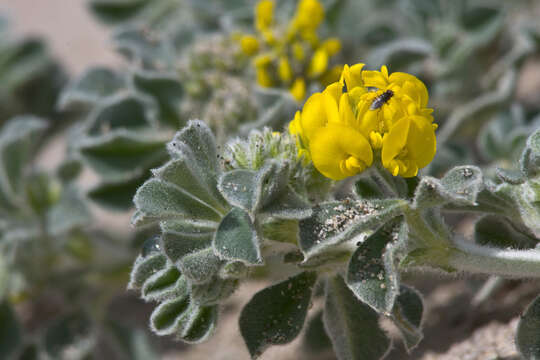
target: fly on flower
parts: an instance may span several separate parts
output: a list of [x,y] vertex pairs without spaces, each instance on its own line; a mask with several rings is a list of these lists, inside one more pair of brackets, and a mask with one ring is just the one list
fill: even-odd
[[357,64],[350,67],[345,64],[339,82],[331,84],[321,93],[313,94],[306,102],[302,111],[297,113],[289,128],[290,133],[296,135],[299,154],[312,161],[315,167],[324,175],[337,181],[357,174],[372,165],[373,161],[379,161],[393,176],[411,177],[416,176],[419,170],[431,162],[436,152],[435,124],[433,122],[432,109],[428,108],[428,93],[424,84],[413,75],[399,72],[389,74],[385,65],[378,71],[363,70],[364,64]]

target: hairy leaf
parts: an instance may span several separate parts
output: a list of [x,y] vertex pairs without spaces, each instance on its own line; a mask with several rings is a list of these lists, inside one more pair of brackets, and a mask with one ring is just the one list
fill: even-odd
[[312,293],[317,277],[315,273],[309,272],[304,272],[287,280],[259,291],[243,309],[239,320],[240,330],[252,358],[257,358],[271,345],[285,344],[293,340],[299,333],[303,326],[311,299]]

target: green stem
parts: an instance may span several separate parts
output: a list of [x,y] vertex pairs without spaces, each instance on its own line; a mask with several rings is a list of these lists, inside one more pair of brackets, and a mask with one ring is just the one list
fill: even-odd
[[504,277],[519,278],[540,278],[540,250],[535,249],[521,250],[512,250],[500,249],[477,245],[477,244],[463,240],[454,240],[454,247],[448,253],[447,261],[450,266],[460,271],[465,271],[470,273],[496,275]]

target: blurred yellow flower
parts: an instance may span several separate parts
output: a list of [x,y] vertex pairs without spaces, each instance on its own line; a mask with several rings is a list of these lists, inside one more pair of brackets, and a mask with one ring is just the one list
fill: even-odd
[[245,54],[249,56],[253,55],[257,53],[259,49],[259,45],[258,41],[256,37],[251,35],[245,35],[241,37],[240,42],[241,48],[244,54]]
[[255,10],[255,27],[259,32],[263,32],[267,30],[272,26],[273,22],[274,6],[274,2],[271,0],[262,0],[257,3]]
[[432,109],[427,108],[428,94],[425,85],[413,75],[398,72],[389,75],[386,66],[381,67],[381,71],[363,71],[364,64],[357,64],[352,66],[344,65],[339,81],[331,84],[321,93],[313,94],[306,102],[302,111],[297,113],[289,128],[290,133],[296,135],[298,140],[299,155],[312,160],[315,167],[324,175],[335,180],[339,180],[359,173],[372,164],[374,157],[395,176],[410,177],[416,176],[419,170],[431,162],[436,152],[435,124],[433,124]]
[[254,58],[253,64],[257,75],[257,83],[263,87],[277,87],[288,90],[293,98],[299,101],[304,100],[308,89],[313,87],[314,83],[324,86],[339,79],[338,71],[331,63],[332,59],[341,49],[341,42],[336,37],[320,41],[316,31],[324,19],[324,8],[319,0],[300,0],[297,5],[296,12],[287,25],[276,23],[274,17],[275,3],[271,0],[259,0],[255,7],[255,24],[256,34],[238,36],[242,56]]

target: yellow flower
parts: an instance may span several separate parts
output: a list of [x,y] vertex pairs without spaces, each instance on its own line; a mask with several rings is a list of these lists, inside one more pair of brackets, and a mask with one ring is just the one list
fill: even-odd
[[258,31],[262,33],[269,29],[273,22],[274,2],[271,0],[262,0],[257,3],[255,10],[255,26]]
[[321,48],[317,49],[314,54],[311,60],[308,70],[308,76],[313,77],[311,78],[318,77],[326,71],[328,65],[329,57],[325,49],[321,47]]
[[241,37],[240,41],[240,45],[242,50],[245,55],[251,56],[257,53],[259,49],[259,45],[258,41],[256,37],[251,35],[245,35]]
[[323,42],[321,46],[330,57],[338,53],[341,49],[341,43],[339,39],[335,38],[329,38]]
[[338,123],[328,123],[325,127],[319,130],[315,135],[310,146],[312,161],[317,170],[325,176],[334,180],[340,180],[357,174],[361,172],[371,165],[373,160],[373,153],[368,141],[356,130],[349,126]]
[[297,7],[296,14],[293,20],[293,26],[301,31],[312,31],[318,28],[318,27],[324,18],[324,9],[321,3],[317,0],[300,0]]
[[297,78],[294,82],[290,89],[290,90],[291,95],[296,99],[294,100],[300,101],[304,99],[306,92],[306,87],[304,79],[300,78]]
[[291,66],[286,56],[281,56],[279,61],[278,72],[280,79],[285,82],[290,82],[293,76],[293,74]]
[[425,117],[414,115],[401,118],[384,137],[381,156],[383,165],[386,168],[395,176],[399,175],[403,177],[412,177],[417,175],[419,169],[424,167],[432,161],[436,151],[436,140],[434,130],[434,126]]
[[384,65],[380,71],[363,71],[364,64],[357,64],[352,66],[344,65],[339,82],[332,83],[323,92],[312,95],[290,125],[290,133],[297,135],[299,154],[311,159],[315,167],[325,176],[337,180],[357,174],[372,164],[374,155],[394,176],[410,177],[416,176],[419,170],[431,162],[436,152],[435,124],[433,124],[432,109],[427,108],[428,94],[425,85],[414,76],[403,73],[388,74],[388,69]]

